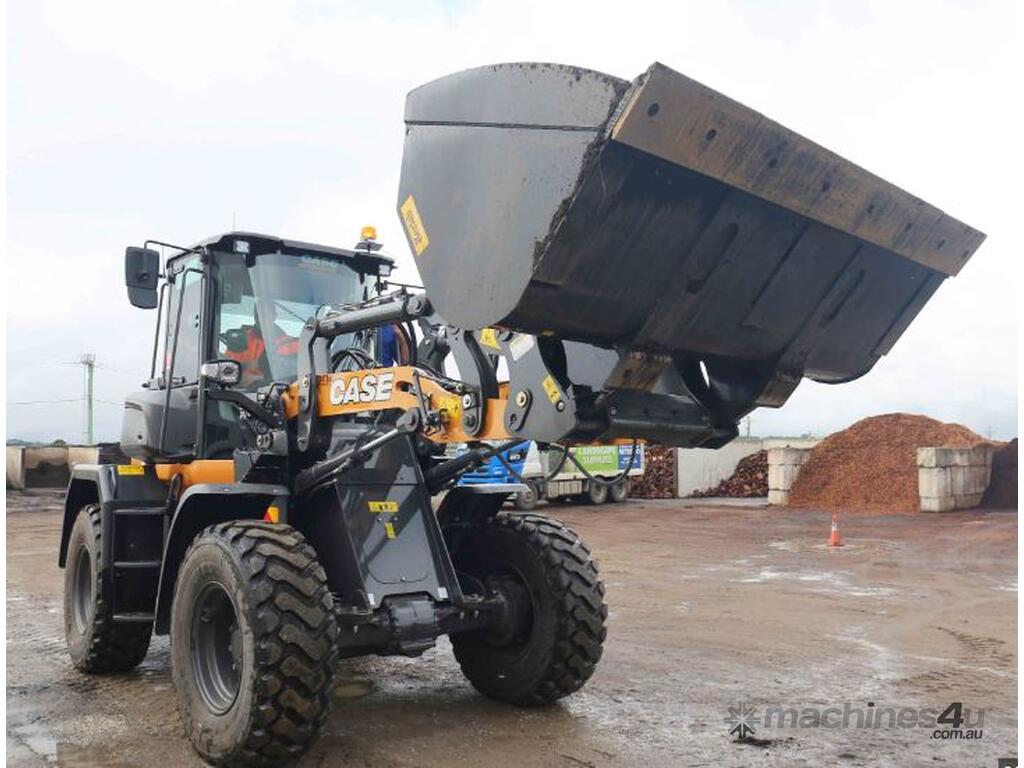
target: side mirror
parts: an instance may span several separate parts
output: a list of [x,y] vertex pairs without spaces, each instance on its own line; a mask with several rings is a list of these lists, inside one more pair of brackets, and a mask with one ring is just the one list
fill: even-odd
[[128,291],[129,300],[133,306],[145,309],[151,309],[158,307],[158,295],[157,288],[159,275],[160,257],[157,251],[149,249],[134,247],[127,247],[125,253],[125,280]]
[[236,361],[228,359],[219,359],[202,364],[200,368],[200,374],[205,380],[219,384],[225,387],[236,386],[241,380],[241,365]]

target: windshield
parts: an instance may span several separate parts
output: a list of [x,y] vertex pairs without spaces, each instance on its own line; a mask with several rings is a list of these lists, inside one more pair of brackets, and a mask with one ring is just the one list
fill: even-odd
[[278,253],[250,257],[248,267],[244,254],[217,254],[215,303],[218,356],[237,360],[242,366],[242,387],[251,390],[274,381],[291,382],[297,377],[298,340],[304,323],[325,305],[358,301],[361,297],[359,274],[341,260],[313,255],[291,255]]

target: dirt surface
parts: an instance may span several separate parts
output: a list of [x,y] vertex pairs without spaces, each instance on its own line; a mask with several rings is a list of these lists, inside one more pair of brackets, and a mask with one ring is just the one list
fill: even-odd
[[979,506],[992,509],[1017,509],[1018,505],[1018,442],[1016,437],[994,453],[990,483]]
[[[606,507],[545,507],[581,532],[600,558],[611,610],[605,656],[587,688],[550,709],[519,710],[490,702],[475,693],[459,674],[446,641],[420,659],[375,658],[344,662],[335,694],[336,709],[303,766],[537,766],[567,768],[610,766],[995,766],[997,757],[1015,754],[1017,735],[1016,514],[963,512],[926,516],[859,516],[843,521],[844,548],[824,548],[830,515],[814,511],[702,506],[690,500],[685,506],[675,501],[638,501]],[[60,519],[54,495],[8,496],[7,535],[7,764],[15,766],[198,766],[179,724],[165,638],[156,639],[145,662],[133,675],[87,678],[72,669],[63,647],[61,573],[55,565]],[[855,727],[858,716],[870,709],[940,711],[955,701],[971,709],[968,724],[977,728],[978,708],[985,708],[980,740],[934,740],[932,727]],[[779,727],[760,720],[775,706],[842,710],[849,703],[848,727]],[[752,706],[754,731],[743,744],[730,735],[729,707]]]
[[916,451],[920,447],[971,447],[988,441],[960,424],[948,424],[920,415],[897,413],[866,418],[839,432],[832,434],[815,446],[790,489],[789,506],[836,510],[886,512],[917,512],[920,508]]

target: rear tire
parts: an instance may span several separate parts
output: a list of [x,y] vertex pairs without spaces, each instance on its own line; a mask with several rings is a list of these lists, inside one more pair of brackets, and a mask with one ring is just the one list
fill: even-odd
[[607,484],[591,480],[588,485],[588,488],[584,496],[587,502],[592,505],[599,505],[604,503],[608,498],[608,494],[609,488]]
[[615,483],[608,488],[609,500],[613,503],[623,503],[628,499],[631,488],[631,483],[628,477]]
[[83,672],[93,674],[130,671],[146,657],[152,631],[152,624],[114,624],[109,581],[100,568],[103,559],[102,516],[100,505],[92,504],[81,509],[69,537],[65,567],[64,622],[68,652],[75,667]]
[[236,521],[209,527],[196,538],[183,559],[176,584],[171,619],[172,670],[184,728],[195,749],[207,761],[220,766],[273,766],[296,758],[308,748],[328,714],[336,662],[337,625],[324,571],[304,537],[289,526],[252,521]]
[[561,523],[538,514],[510,514],[493,518],[464,540],[454,558],[456,568],[485,583],[511,579],[517,581],[529,606],[525,625],[499,639],[484,630],[453,634],[451,640],[456,658],[465,676],[478,691],[495,700],[526,706],[546,705],[579,689],[591,677],[602,654],[607,608],[604,603],[604,587],[599,579],[597,565],[586,546],[573,531]]

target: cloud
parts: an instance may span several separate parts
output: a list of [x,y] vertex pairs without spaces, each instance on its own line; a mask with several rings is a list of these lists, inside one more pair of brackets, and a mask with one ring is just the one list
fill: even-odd
[[[416,272],[394,212],[402,145],[404,93],[433,78],[466,67],[508,60],[561,61],[633,78],[656,59],[732,96],[989,233],[988,241],[960,276],[944,285],[891,353],[863,380],[834,388],[805,382],[784,410],[756,412],[754,431],[824,432],[869,413],[896,409],[954,418],[1006,438],[1017,430],[1016,348],[1018,174],[1011,168],[1019,123],[1012,112],[1022,67],[1013,2],[693,2],[612,4],[563,2],[269,2],[83,3],[68,1],[12,4],[9,13],[8,158],[8,400],[63,396],[80,386],[74,369],[35,364],[75,358],[89,347],[113,368],[103,376],[103,398],[117,401],[148,372],[153,317],[125,302],[119,253],[148,236],[187,244],[230,226],[349,246],[363,224],[375,224],[410,281]],[[57,438],[79,429],[71,409],[7,408],[9,436]],[[117,408],[105,407],[99,435],[107,439],[119,433]]]

